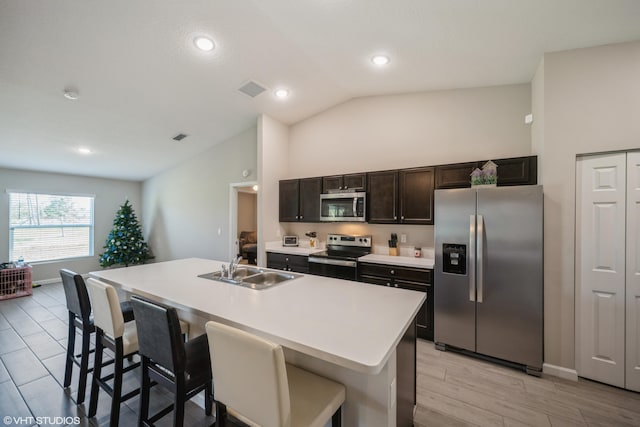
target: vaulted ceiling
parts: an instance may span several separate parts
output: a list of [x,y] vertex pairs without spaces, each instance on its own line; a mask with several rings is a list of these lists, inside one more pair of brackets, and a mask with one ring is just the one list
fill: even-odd
[[[26,169],[126,179],[143,180],[205,150],[254,125],[259,114],[265,113],[289,125],[354,97],[530,82],[543,53],[640,39],[640,1],[634,0],[134,0],[58,0],[54,1],[0,0],[0,167]],[[268,89],[253,99],[237,90],[249,80]],[[202,52],[193,45],[195,36],[206,35],[216,44],[211,52]],[[370,62],[374,54],[387,54],[391,63],[381,68]],[[290,92],[286,99],[278,99],[273,92],[283,88]],[[62,96],[65,90],[78,93],[76,101]],[[171,139],[180,132],[189,136],[178,143]],[[91,154],[78,153],[78,148],[89,148]]]

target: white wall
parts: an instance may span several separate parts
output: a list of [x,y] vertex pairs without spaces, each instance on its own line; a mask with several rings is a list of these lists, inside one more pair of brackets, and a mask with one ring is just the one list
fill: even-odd
[[31,264],[33,268],[33,280],[47,280],[54,279],[59,280],[59,269],[67,268],[82,274],[101,269],[98,256],[103,250],[103,246],[112,226],[115,215],[120,206],[128,199],[132,204],[138,219],[141,219],[141,182],[104,179],[72,175],[47,173],[0,168],[0,240],[0,261],[9,261],[9,231],[8,227],[9,199],[6,189],[50,193],[61,193],[90,194],[95,195],[94,208],[94,256],[60,261]]
[[144,215],[143,219],[144,231],[156,257],[156,262],[191,257],[197,257],[226,260],[231,258],[229,251],[229,199],[230,183],[236,183],[256,180],[255,172],[245,178],[241,175],[244,169],[256,170],[256,128],[252,128],[179,165],[144,182],[143,187]]
[[545,54],[541,71],[544,84],[544,95],[538,99],[544,106],[534,105],[534,111],[544,109],[544,124],[542,141],[536,141],[542,145],[544,156],[542,172],[545,195],[545,362],[570,369],[575,366],[574,306],[575,302],[574,273],[575,249],[575,163],[577,154],[640,148],[640,41],[606,46]]
[[[531,89],[529,84],[514,85],[358,98],[339,105],[291,126],[289,131],[288,178],[294,178],[432,165],[486,159],[531,155],[531,133],[529,125],[524,124],[524,116],[531,112]],[[283,223],[284,232],[301,236],[308,230],[318,231],[320,240],[326,240],[326,234],[332,232],[371,234],[375,244],[386,244],[392,232],[407,234],[407,246],[434,247],[434,226],[398,225],[340,225]]]
[[358,98],[339,105],[290,127],[289,142],[289,177],[294,178],[354,172],[379,170],[529,155],[531,151],[531,138],[529,125],[524,125],[524,116],[531,112],[531,89],[529,84],[514,85]]
[[288,141],[289,135],[289,128],[283,124],[266,115],[261,115],[258,119],[258,145],[257,149],[258,163],[258,179],[259,183],[258,198],[258,265],[266,266],[265,242],[278,240],[282,234],[282,229],[279,223],[279,180],[286,178],[288,173],[289,145]]

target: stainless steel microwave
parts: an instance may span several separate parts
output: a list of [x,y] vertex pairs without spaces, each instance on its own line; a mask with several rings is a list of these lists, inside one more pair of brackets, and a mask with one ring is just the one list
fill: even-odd
[[320,194],[320,221],[335,222],[366,222],[366,192],[345,192],[341,193]]

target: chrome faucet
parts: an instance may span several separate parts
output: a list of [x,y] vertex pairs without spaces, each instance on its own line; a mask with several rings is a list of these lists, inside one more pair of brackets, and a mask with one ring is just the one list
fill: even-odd
[[[233,279],[239,263],[242,259],[242,256],[238,256],[230,262],[229,267],[227,272],[227,276],[229,279]],[[225,269],[223,267],[223,273]]]

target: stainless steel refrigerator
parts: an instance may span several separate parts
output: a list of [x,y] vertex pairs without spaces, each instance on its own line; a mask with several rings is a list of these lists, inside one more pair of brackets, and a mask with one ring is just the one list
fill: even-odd
[[543,361],[543,195],[541,186],[516,186],[472,189],[435,190],[435,228],[434,341],[440,350],[450,346],[522,365],[531,374],[540,374]]

